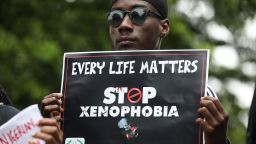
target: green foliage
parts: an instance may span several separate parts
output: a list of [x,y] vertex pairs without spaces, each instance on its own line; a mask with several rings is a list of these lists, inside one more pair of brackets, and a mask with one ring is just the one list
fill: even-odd
[[[106,14],[110,6],[110,1],[106,0],[68,0],[64,1],[52,0],[1,0],[0,5],[0,78],[0,82],[6,89],[15,105],[21,109],[34,103],[40,103],[43,97],[50,93],[60,91],[62,60],[63,52],[76,51],[94,51],[111,50],[111,43],[108,34],[108,26],[106,20]],[[241,29],[244,24],[246,19],[255,15],[256,4],[256,0],[222,0],[218,1],[212,0],[208,0],[215,10],[215,16],[209,20],[200,20],[199,24],[194,24],[184,15],[179,13],[175,8],[176,4],[180,1],[173,0],[169,0],[170,8],[170,33],[168,37],[164,39],[162,46],[164,48],[187,49],[191,48],[196,49],[209,49],[214,50],[214,46],[225,44],[225,42],[217,42],[212,40],[207,37],[203,29],[208,21],[215,21],[226,26],[232,33],[236,40],[236,36],[237,30]],[[241,144],[245,142],[245,127],[239,119],[239,113],[248,111],[236,105],[236,99],[224,86],[219,94],[223,104],[230,115],[229,130],[229,137],[233,144]],[[255,80],[255,77],[250,77],[241,73],[241,67],[231,70],[211,64],[210,75],[220,80],[224,83],[226,78],[233,78],[248,82]],[[241,62],[248,61],[255,62],[255,51],[251,50],[235,45],[236,49],[239,53]]]

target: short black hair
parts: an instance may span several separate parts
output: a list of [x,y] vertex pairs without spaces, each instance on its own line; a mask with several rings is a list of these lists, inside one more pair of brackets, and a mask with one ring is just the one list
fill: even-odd
[[12,105],[12,103],[9,97],[6,92],[2,86],[1,84],[0,86],[0,103],[2,103],[6,105]]

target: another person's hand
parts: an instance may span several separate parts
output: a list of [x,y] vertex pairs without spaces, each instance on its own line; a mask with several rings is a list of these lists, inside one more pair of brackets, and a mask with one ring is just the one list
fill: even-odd
[[[38,124],[38,125],[41,129],[40,132],[38,132],[32,135],[34,139],[35,138],[40,139],[46,142],[46,144],[62,144],[63,138],[63,133],[60,129],[58,122],[54,119],[45,118],[41,120],[40,120]],[[35,144],[37,143],[33,141],[29,141],[29,144]]]
[[207,96],[201,98],[200,105],[201,106],[198,110],[199,114],[203,117],[196,119],[196,123],[200,125],[204,130],[205,134],[205,140],[206,144],[226,144],[227,136],[226,138],[227,129],[227,125],[229,116],[228,115],[224,110],[224,109],[219,100],[213,97]]
[[61,113],[63,112],[63,108],[61,108],[62,103],[61,98],[62,98],[62,94],[60,93],[54,93],[50,94],[44,97],[44,99],[42,101],[42,105],[41,110],[44,117],[46,117],[51,118],[49,117],[56,119],[58,121],[62,120],[61,119]]

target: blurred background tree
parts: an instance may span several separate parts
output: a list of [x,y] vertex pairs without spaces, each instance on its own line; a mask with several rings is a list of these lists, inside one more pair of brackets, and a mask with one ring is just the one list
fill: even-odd
[[[46,94],[60,91],[62,67],[62,57],[64,52],[77,51],[94,51],[111,50],[111,44],[108,35],[108,26],[106,22],[106,13],[108,12],[110,1],[106,0],[46,0],[42,1],[38,0],[1,0],[0,5],[0,82],[6,89],[15,105],[21,109],[35,103],[39,103]],[[247,124],[248,111],[251,101],[252,92],[256,76],[256,0],[223,0],[219,1],[209,0],[169,0],[171,33],[163,42],[162,48],[171,49],[211,49],[211,55],[209,83],[214,87],[226,110],[230,113],[229,128],[229,137],[233,144],[240,144],[245,143],[245,132]]]

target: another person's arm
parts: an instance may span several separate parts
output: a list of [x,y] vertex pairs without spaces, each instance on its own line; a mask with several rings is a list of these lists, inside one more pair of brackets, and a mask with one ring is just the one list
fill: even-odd
[[[45,141],[46,143],[47,144],[62,144],[63,138],[63,133],[60,128],[58,123],[55,119],[43,118],[43,119],[39,121],[38,125],[41,129],[40,132],[38,132],[32,135],[35,138],[37,138]],[[30,141],[29,140],[29,144],[36,144],[36,142]]]

